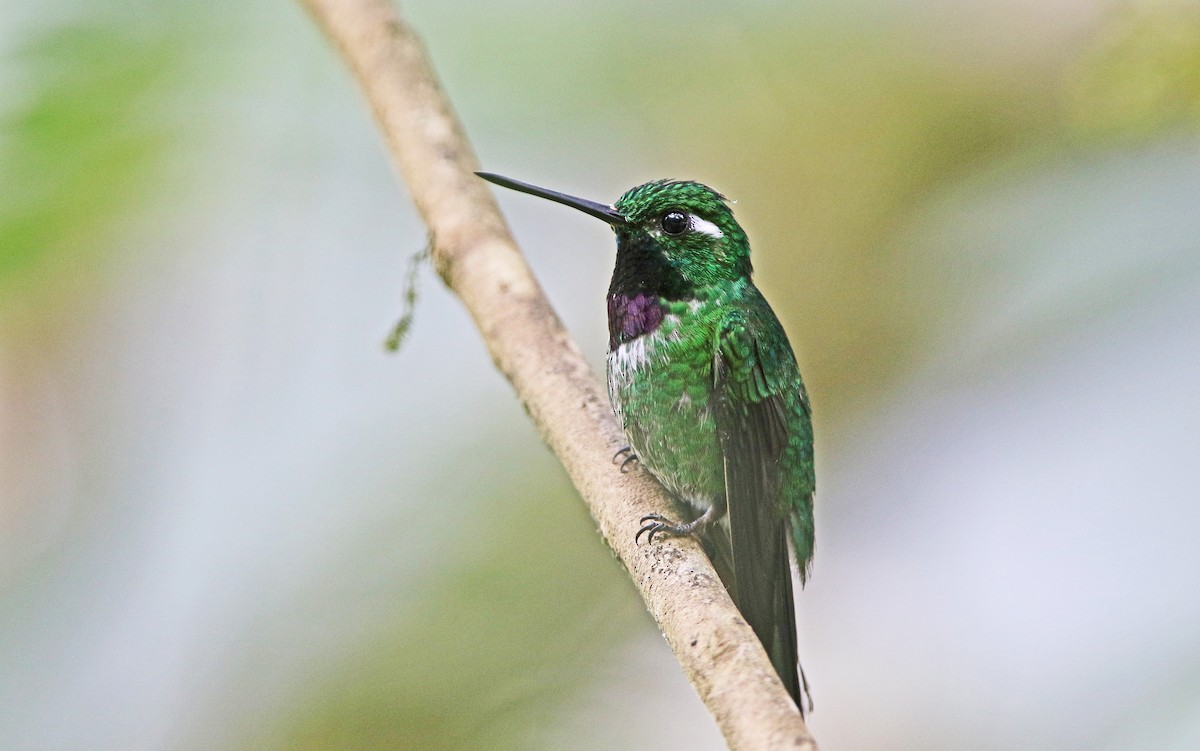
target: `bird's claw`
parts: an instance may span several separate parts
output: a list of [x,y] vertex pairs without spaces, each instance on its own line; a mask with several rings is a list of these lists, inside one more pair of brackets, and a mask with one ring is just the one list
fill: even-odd
[[644,516],[640,519],[641,527],[635,535],[635,544],[638,544],[640,538],[643,534],[647,534],[647,542],[652,544],[656,535],[666,535],[671,536],[680,534],[680,527],[669,519],[657,513]]
[[633,451],[632,446],[625,446],[617,451],[613,457],[613,464],[619,464],[621,474],[628,473],[631,469],[632,465],[638,463],[639,459]]

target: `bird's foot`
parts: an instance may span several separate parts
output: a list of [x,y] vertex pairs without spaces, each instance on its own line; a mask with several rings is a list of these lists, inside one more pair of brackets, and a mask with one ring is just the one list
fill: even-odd
[[617,451],[613,457],[613,464],[619,464],[621,474],[628,473],[634,464],[638,463],[639,461],[631,446],[625,446]]
[[710,508],[693,521],[686,523],[678,523],[658,513],[646,515],[640,519],[641,527],[635,535],[635,545],[644,533],[647,537],[647,542],[653,543],[655,537],[660,535],[680,537],[697,535],[721,517],[715,506]]

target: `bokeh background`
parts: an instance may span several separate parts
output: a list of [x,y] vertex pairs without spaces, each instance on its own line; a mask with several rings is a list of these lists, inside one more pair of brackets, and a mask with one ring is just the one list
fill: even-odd
[[[286,2],[47,0],[0,7],[0,749],[721,749],[721,739],[561,471],[490,362],[464,311],[426,268],[411,336],[396,356],[381,345],[401,311],[406,264],[426,237],[347,73],[300,9]],[[789,330],[815,402],[819,445],[818,550],[813,576],[801,600],[802,653],[818,705],[811,724],[824,749],[1200,749],[1200,4],[1167,0],[853,0],[849,2],[413,2],[404,9],[423,34],[486,168],[603,201],[651,177],[699,178],[730,195],[753,240],[759,281]],[[498,196],[546,289],[599,371],[605,347],[603,296],[612,262],[611,232],[573,212],[511,193]]]

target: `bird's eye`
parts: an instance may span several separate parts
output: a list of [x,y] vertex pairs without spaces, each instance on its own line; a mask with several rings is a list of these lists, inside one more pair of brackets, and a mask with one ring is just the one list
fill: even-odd
[[677,210],[672,210],[665,213],[660,220],[661,227],[664,232],[669,235],[681,235],[689,228],[690,224],[688,216],[684,212]]

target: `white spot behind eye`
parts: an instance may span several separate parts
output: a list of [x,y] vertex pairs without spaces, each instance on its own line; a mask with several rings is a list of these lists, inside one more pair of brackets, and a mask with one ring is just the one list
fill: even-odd
[[691,214],[690,219],[690,227],[693,231],[710,236],[717,239],[723,238],[724,234],[716,224]]

